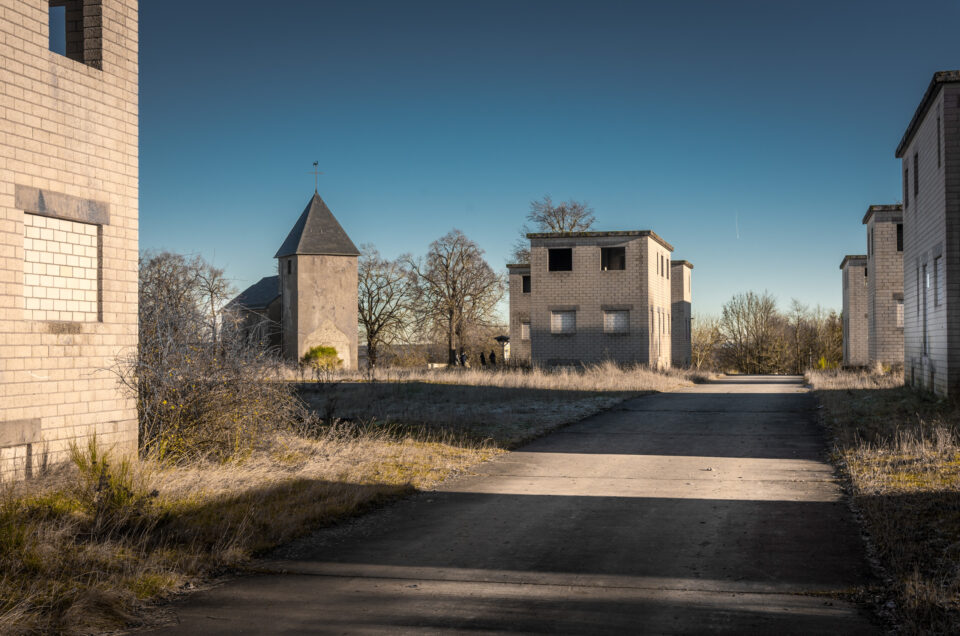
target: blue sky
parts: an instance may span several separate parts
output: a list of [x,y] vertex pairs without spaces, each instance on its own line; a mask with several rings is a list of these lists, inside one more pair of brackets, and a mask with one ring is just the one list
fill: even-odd
[[493,268],[502,270],[532,199],[584,199],[594,207],[599,230],[652,229],[675,246],[674,257],[694,262],[694,313],[715,313],[734,292],[768,289],[786,306],[791,298],[840,309],[840,262],[844,254],[866,252],[862,217],[868,205],[901,201],[899,167],[893,152],[934,71],[960,68],[960,4],[954,1],[904,2],[385,2],[243,1],[223,3],[169,0],[140,3],[141,85],[141,247],[199,254],[226,270],[239,290],[275,270],[274,253],[313,193],[312,161],[320,161],[320,193],[356,244],[373,243],[385,256],[425,253],[430,242],[456,226],[480,244]]

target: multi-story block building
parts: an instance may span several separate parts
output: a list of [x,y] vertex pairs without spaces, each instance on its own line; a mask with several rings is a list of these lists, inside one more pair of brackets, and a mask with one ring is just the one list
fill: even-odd
[[692,342],[691,338],[692,324],[692,275],[693,265],[687,260],[676,260],[671,262],[671,307],[672,325],[671,329],[672,355],[673,366],[686,367],[690,365],[692,356]]
[[571,364],[609,360],[624,363],[643,363],[661,367],[670,366],[672,357],[671,245],[651,231],[548,233],[528,233],[531,244],[529,265],[510,265],[510,304],[511,354],[514,359],[527,359],[536,365]]
[[842,293],[843,365],[847,367],[859,367],[869,364],[868,291],[868,278],[867,255],[846,255],[840,265],[842,276]]
[[867,226],[867,261],[866,265],[868,321],[868,358],[870,362],[899,367],[903,362],[903,336],[904,322],[903,299],[903,228],[902,205],[871,205],[863,218],[863,224]]
[[895,156],[902,160],[903,194],[904,367],[906,381],[916,387],[932,391],[942,396],[959,394],[960,388],[960,70],[935,73],[895,152]]
[[137,342],[138,179],[138,5],[136,0],[0,0],[0,475],[28,476],[38,466],[65,458],[71,443],[96,435],[99,441],[124,452],[136,451],[137,414],[134,396],[121,390],[111,370],[121,355],[134,352]]
[[510,357],[512,361],[529,363],[531,359],[530,336],[531,283],[530,264],[509,264],[508,269],[509,319],[510,343]]

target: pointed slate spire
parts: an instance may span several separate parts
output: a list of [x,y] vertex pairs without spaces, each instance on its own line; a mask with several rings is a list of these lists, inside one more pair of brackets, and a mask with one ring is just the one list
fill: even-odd
[[315,255],[339,255],[358,256],[359,251],[348,236],[320,196],[315,193],[276,254],[275,259],[298,254]]

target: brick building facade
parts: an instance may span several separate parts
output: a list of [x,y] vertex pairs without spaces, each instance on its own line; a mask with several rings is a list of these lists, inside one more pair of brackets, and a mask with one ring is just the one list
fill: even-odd
[[119,356],[135,351],[137,336],[138,184],[138,7],[137,0],[0,0],[0,475],[24,476],[43,464],[65,459],[70,444],[96,434],[100,441],[123,452],[135,452],[137,441],[136,402],[121,390],[111,371]]
[[903,297],[903,224],[902,205],[873,205],[869,207],[862,221],[867,227],[867,264],[868,357],[869,362],[898,367],[902,365],[904,352],[903,341],[904,324]]
[[676,260],[671,262],[671,312],[672,322],[671,335],[672,351],[671,355],[673,367],[687,367],[691,364],[692,352],[692,275],[693,265],[687,260]]
[[868,280],[867,255],[846,255],[840,265],[842,276],[842,318],[843,340],[843,366],[848,367],[862,367],[869,363],[869,348]]
[[960,214],[960,70],[935,73],[895,152],[895,156],[902,160],[903,200],[904,370],[907,383],[943,396],[957,395],[960,390]]
[[590,363],[610,360],[622,363],[642,363],[660,367],[670,366],[672,359],[672,337],[671,245],[651,231],[536,233],[527,235],[531,242],[529,265],[509,265],[511,357],[542,365]]

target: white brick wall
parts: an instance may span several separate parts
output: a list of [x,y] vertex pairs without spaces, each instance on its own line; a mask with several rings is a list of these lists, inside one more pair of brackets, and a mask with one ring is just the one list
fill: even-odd
[[29,214],[24,214],[24,282],[25,316],[30,320],[88,322],[98,320],[98,229],[96,225]]
[[[40,439],[29,448],[23,445],[0,447],[0,479],[24,473],[28,455],[34,468],[66,458],[70,445],[96,434],[101,443],[131,453],[137,448],[136,400],[122,390],[109,370],[123,354],[134,352],[137,341],[138,175],[138,0],[86,0],[85,31],[102,33],[102,49],[97,64],[86,64],[49,51],[48,0],[0,0],[0,439],[20,421],[39,421]],[[61,223],[52,217],[80,219],[93,208],[105,213],[95,217],[93,228],[99,231],[99,316],[89,308],[90,267],[80,266],[80,257],[89,258],[90,238],[71,244],[71,235],[90,237],[90,228]],[[49,195],[34,207],[26,208],[17,198],[25,187]],[[58,202],[67,202],[66,215],[57,212]],[[33,270],[37,263],[62,269]],[[91,207],[75,207],[79,203],[96,204]]]

